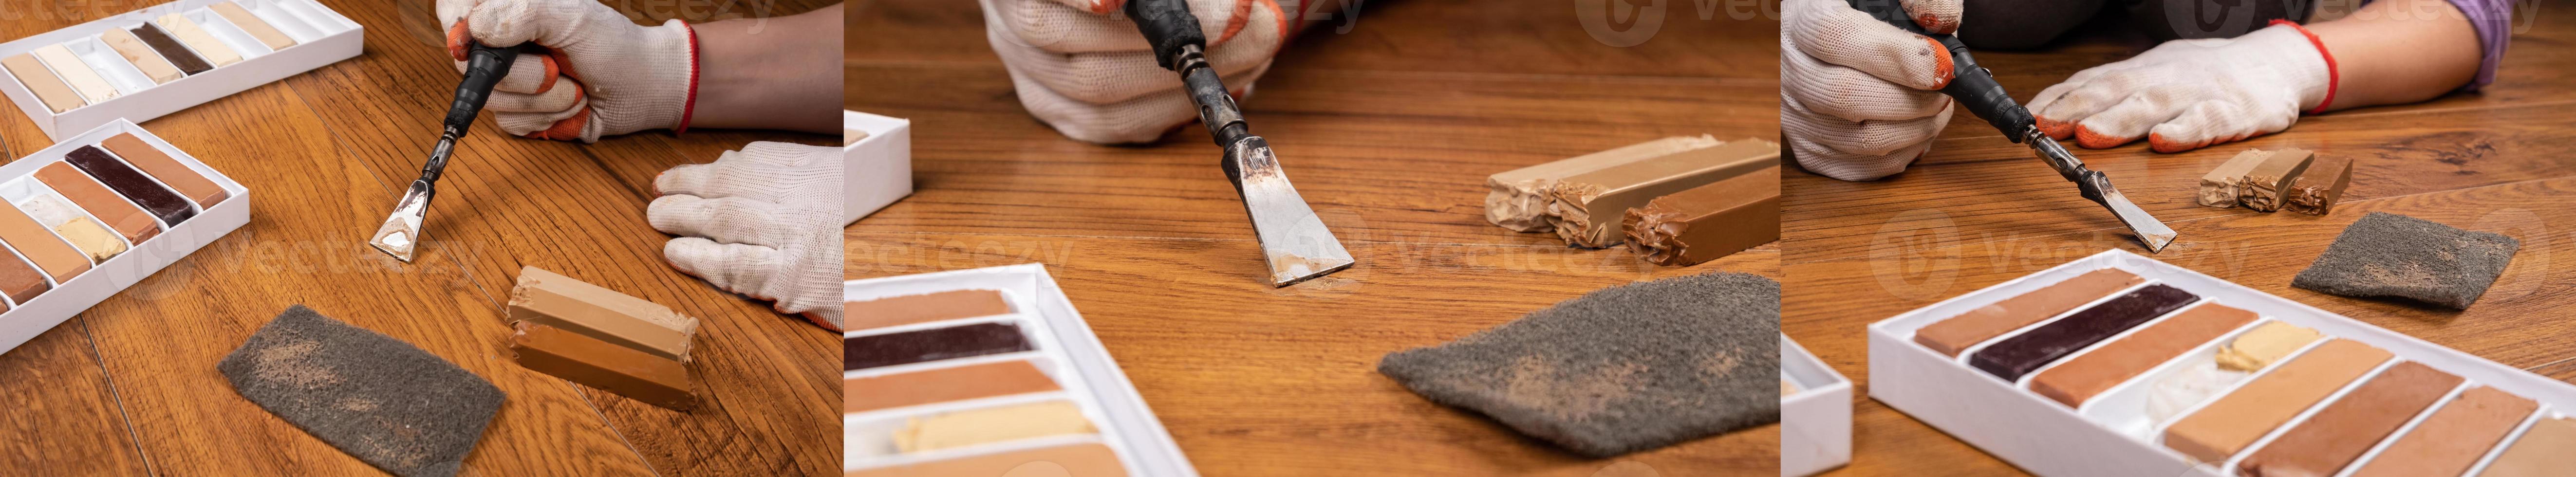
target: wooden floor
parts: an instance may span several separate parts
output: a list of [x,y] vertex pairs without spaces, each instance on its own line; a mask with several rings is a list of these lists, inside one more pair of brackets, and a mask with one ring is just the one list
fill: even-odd
[[[2576,137],[2567,134],[2576,112],[2576,52],[2576,17],[2540,14],[2538,23],[2514,38],[2496,82],[2481,94],[2455,94],[2424,104],[2352,110],[2305,118],[2287,132],[2185,153],[2155,154],[2140,143],[2112,150],[2074,150],[2092,168],[2105,171],[2127,196],[2179,232],[2179,241],[2154,258],[2553,378],[2576,381],[2576,320],[2561,319],[2576,298],[2576,181]],[[1854,463],[1838,475],[1992,475],[2016,473],[2011,466],[1866,397],[1868,373],[1865,326],[1877,320],[2111,248],[2146,253],[2106,211],[2076,195],[2073,187],[1984,123],[1962,114],[1946,129],[1932,153],[1903,174],[1875,182],[1844,182],[1792,170],[1784,183],[1785,332],[1862,386],[1855,396]],[[2449,312],[2379,300],[2345,298],[2287,286],[2344,227],[2372,211],[2404,214],[2468,229],[2498,232],[2521,239],[2523,247],[2501,279],[2467,312]],[[2332,215],[2323,217],[2193,205],[2197,177],[2244,148],[2300,147],[2357,160],[2352,186]],[[2021,99],[2086,67],[2125,58],[2153,45],[2143,37],[2086,37],[2042,53],[1977,52],[1977,57]]]
[[1776,138],[1776,22],[1702,20],[1678,6],[1655,38],[1632,48],[1612,48],[1591,40],[1560,3],[1510,10],[1460,2],[1370,2],[1347,35],[1320,28],[1290,45],[1244,105],[1253,131],[1270,139],[1300,191],[1360,261],[1354,269],[1281,290],[1261,283],[1262,260],[1238,198],[1216,165],[1220,150],[1192,127],[1149,147],[1097,147],[1066,140],[1024,114],[985,39],[973,1],[901,0],[857,3],[847,55],[848,108],[911,119],[917,193],[859,222],[846,232],[851,279],[1032,262],[1045,263],[1198,470],[1207,475],[1774,475],[1777,467],[1777,426],[1766,426],[1612,459],[1584,459],[1527,438],[1476,414],[1432,404],[1373,371],[1382,354],[1451,340],[1590,290],[1640,280],[1726,269],[1778,277],[1776,243],[1687,269],[1653,267],[1622,250],[1573,250],[1550,236],[1511,233],[1482,220],[1484,175],[1664,136],[1707,133],[1723,138]]
[[[440,45],[430,1],[321,0],[367,28],[364,55],[145,122],[141,125],[250,188],[251,223],[6,354],[0,354],[0,470],[58,475],[366,475],[378,472],[242,399],[216,371],[214,364],[277,313],[299,302],[340,320],[414,344],[496,384],[508,397],[466,464],[465,475],[826,475],[838,472],[837,388],[830,367],[839,352],[830,333],[679,272],[662,261],[665,240],[643,217],[655,173],[674,165],[706,162],[753,139],[836,145],[830,136],[717,131],[651,132],[584,144],[504,138],[487,117],[461,145],[441,186],[427,247],[418,263],[398,263],[364,245],[429,151],[457,76]],[[502,308],[521,265],[542,267],[673,307],[703,320],[694,366],[702,408],[685,414],[647,405],[510,364]],[[0,38],[14,39],[141,7],[135,2],[17,2]],[[52,143],[13,105],[0,115],[0,149],[15,159]],[[647,11],[656,20],[684,10],[694,18],[783,15],[818,8],[820,0],[746,6],[721,3],[703,9]]]

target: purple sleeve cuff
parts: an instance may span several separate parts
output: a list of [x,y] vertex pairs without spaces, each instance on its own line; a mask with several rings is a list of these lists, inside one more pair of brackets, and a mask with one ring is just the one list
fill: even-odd
[[2479,39],[2482,52],[2481,61],[2477,75],[2463,90],[2474,91],[2493,82],[2511,34],[2511,0],[2448,0],[2462,12],[2472,25]]

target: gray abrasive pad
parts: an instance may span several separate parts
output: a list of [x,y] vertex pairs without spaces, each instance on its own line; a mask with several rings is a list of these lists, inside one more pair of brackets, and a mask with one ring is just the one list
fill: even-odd
[[1517,320],[1442,345],[1391,353],[1381,360],[1378,370],[1431,401],[1476,411],[1526,434],[1592,458],[1613,456],[1779,421],[1779,283],[1750,274],[1718,272],[1607,288],[1533,312]]
[[297,304],[270,321],[217,366],[243,397],[333,446],[385,471],[402,476],[454,476],[500,406],[505,395],[490,383],[438,357],[396,339],[326,317]]
[[2463,230],[2403,215],[2372,212],[2343,231],[2317,260],[2295,277],[2292,286],[2331,294],[2360,297],[2401,297],[2463,310],[2476,301],[2503,272],[2520,245],[2517,239],[2494,233]]

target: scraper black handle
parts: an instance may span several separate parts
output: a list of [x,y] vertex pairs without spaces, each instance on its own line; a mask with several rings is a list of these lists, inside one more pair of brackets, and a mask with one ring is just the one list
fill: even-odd
[[445,126],[460,137],[478,115],[494,86],[509,72],[519,53],[517,47],[489,47],[476,42],[468,48],[464,78],[456,88],[453,101],[444,121]]
[[1194,46],[1204,49],[1207,41],[1197,19],[1191,12],[1185,0],[1128,0],[1123,10],[1131,20],[1135,22],[1155,54],[1158,64],[1166,69],[1179,70],[1183,47]]
[[1941,43],[1950,54],[1954,65],[1954,79],[1940,90],[1957,101],[1963,109],[1988,122],[2015,142],[2023,142],[2025,133],[2035,125],[2035,120],[2029,111],[2010,97],[1989,71],[1978,64],[1964,44],[1953,35],[1930,33],[1917,24],[1896,0],[1846,0],[1852,7],[1890,24]]

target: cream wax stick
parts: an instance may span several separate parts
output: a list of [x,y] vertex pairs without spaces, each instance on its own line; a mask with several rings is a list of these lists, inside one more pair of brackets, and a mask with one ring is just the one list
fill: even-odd
[[192,21],[177,13],[172,13],[156,19],[154,23],[194,51],[216,68],[239,62],[242,58],[237,52],[222,43]]
[[59,44],[53,44],[35,49],[33,53],[76,91],[93,104],[117,97],[119,93],[108,81],[81,61],[66,46]]

